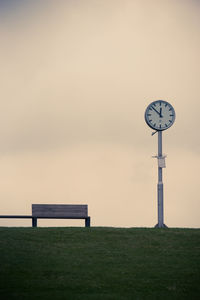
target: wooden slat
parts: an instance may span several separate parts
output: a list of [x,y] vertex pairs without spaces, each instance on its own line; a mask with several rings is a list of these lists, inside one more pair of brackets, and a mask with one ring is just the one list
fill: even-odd
[[83,218],[88,216],[88,209],[87,205],[76,205],[56,204],[52,205],[50,204],[32,204],[32,214],[33,216],[44,217],[83,217]]

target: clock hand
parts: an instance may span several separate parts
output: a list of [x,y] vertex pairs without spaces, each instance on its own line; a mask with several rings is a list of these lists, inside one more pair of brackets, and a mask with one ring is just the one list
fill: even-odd
[[155,112],[156,110],[156,113],[160,115],[160,113],[152,106],[150,107],[154,109]]
[[161,119],[163,117],[162,112],[162,108],[160,108],[160,113],[159,114]]

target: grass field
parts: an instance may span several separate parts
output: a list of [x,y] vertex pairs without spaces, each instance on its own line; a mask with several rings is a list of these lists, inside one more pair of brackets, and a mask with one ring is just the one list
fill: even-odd
[[149,229],[135,228],[131,229],[105,228],[2,228],[0,230],[0,299],[35,299],[39,300],[62,299],[82,300],[87,299],[100,299],[104,300],[111,299],[117,300],[126,299],[185,299],[189,300],[200,299],[200,229]]

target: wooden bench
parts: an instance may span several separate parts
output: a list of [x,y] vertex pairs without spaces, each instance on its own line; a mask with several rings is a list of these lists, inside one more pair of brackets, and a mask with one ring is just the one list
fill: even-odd
[[37,227],[37,219],[85,219],[85,227],[90,227],[90,218],[88,215],[88,206],[86,205],[67,205],[61,204],[63,205],[55,204],[57,205],[41,204],[32,204],[32,223],[33,227]]
[[85,227],[90,227],[90,218],[88,215],[88,206],[86,205],[77,205],[53,204],[55,205],[49,204],[32,204],[32,216],[28,215],[0,215],[0,218],[32,218],[32,227],[37,227],[37,219],[85,219]]

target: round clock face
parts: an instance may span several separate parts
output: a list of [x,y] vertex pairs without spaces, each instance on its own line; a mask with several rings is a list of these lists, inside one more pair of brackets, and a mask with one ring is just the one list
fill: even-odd
[[145,120],[148,126],[155,130],[160,131],[165,130],[172,126],[175,120],[175,113],[174,109],[171,104],[165,101],[161,100],[157,100],[148,105],[148,106],[145,112]]

